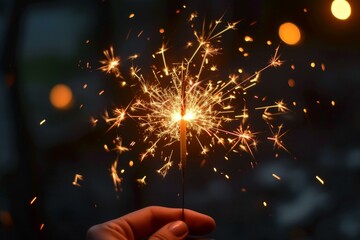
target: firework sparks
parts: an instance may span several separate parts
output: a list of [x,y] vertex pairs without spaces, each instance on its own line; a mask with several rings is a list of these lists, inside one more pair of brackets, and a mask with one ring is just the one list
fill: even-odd
[[157,174],[158,173],[164,178],[167,174],[169,170],[172,166],[173,165],[173,161],[171,160],[172,158],[173,150],[168,158],[167,156],[164,160],[165,164],[159,169],[157,170]]
[[79,184],[80,179],[82,181],[83,180],[83,176],[79,174],[75,174],[75,175],[74,179],[72,183],[74,186],[81,187],[80,182]]
[[122,179],[123,178],[119,177],[117,168],[118,163],[118,159],[116,159],[113,163],[110,169],[111,176],[113,180],[113,184],[116,192],[120,190],[120,186],[122,181]]
[[[143,133],[143,142],[147,144],[147,148],[140,155],[139,160],[142,161],[149,157],[154,157],[160,147],[163,154],[166,146],[171,150],[164,155],[164,165],[156,171],[164,178],[173,165],[172,157],[174,146],[180,142],[180,160],[179,165],[181,169],[185,168],[187,152],[186,146],[194,140],[200,148],[200,154],[205,155],[213,148],[219,145],[231,152],[244,151],[254,159],[258,144],[257,137],[260,131],[254,131],[247,122],[250,116],[249,110],[245,105],[238,110],[239,102],[236,97],[245,95],[248,89],[257,85],[260,73],[271,67],[277,67],[281,65],[278,46],[268,64],[247,78],[243,79],[237,74],[230,74],[228,79],[213,79],[213,71],[219,71],[219,66],[214,62],[213,58],[221,53],[221,36],[227,31],[236,29],[237,22],[224,24],[221,18],[205,28],[205,23],[201,31],[193,30],[195,41],[187,41],[184,48],[190,51],[190,55],[181,58],[178,62],[171,62],[167,60],[167,55],[171,50],[164,44],[153,54],[153,58],[161,57],[162,66],[152,66],[152,77],[144,77],[139,67],[132,65],[130,72],[131,77],[138,82],[131,86],[139,86],[139,90],[135,94],[134,99],[125,107],[120,106],[112,110],[111,116],[106,111],[103,118],[110,126],[109,130],[113,128],[120,129],[125,120],[132,119],[137,122]],[[278,131],[274,132],[271,122],[277,115],[290,111],[282,100],[272,105],[258,107],[254,110],[264,110],[263,119],[270,128],[272,135],[268,140],[273,141],[275,147],[287,151],[281,139],[287,133],[282,131],[282,125],[278,126]],[[113,56],[113,50],[111,46],[110,51],[104,50],[106,60],[101,61],[103,65],[100,69],[107,73],[120,73],[118,69],[120,59]],[[122,180],[117,174],[117,159],[111,168],[111,174],[117,191]],[[118,137],[113,141],[118,155],[130,150],[122,144],[122,139]],[[127,59],[133,62],[140,56],[136,54]],[[194,13],[188,21],[192,21],[198,16]],[[233,127],[233,123],[237,124],[236,130],[232,130],[229,126]],[[142,184],[145,185],[145,177]]]
[[91,125],[94,127],[96,127],[98,122],[98,119],[97,119],[93,117],[91,117],[90,120]]
[[130,150],[128,147],[123,146],[122,142],[122,138],[118,137],[114,140],[115,144],[115,148],[113,150],[117,152],[119,154],[123,154],[121,153],[126,152]]
[[257,143],[255,137],[255,133],[252,133],[252,132],[249,127],[249,126],[245,129],[243,129],[243,125],[239,125],[241,126],[234,132],[233,132],[236,137],[235,139],[229,139],[229,141],[232,145],[231,150],[232,150],[236,147],[234,146],[239,146],[241,150],[242,150],[248,153],[254,158],[254,155],[253,150],[256,150]]
[[30,205],[31,205],[36,201],[37,197],[35,197],[30,201]]
[[279,175],[278,177],[278,175],[273,173],[272,176],[276,179],[280,181],[281,179]]
[[146,176],[143,176],[145,177],[136,180],[140,185],[145,186],[146,184],[146,180],[145,182]]
[[318,176],[316,176],[316,178],[323,186],[325,183],[323,179],[322,179]]
[[[275,119],[278,115],[281,115],[286,113],[289,112],[289,107],[288,109],[286,105],[283,100],[275,102],[275,104],[266,106],[258,107],[254,109],[258,110],[262,110],[263,109],[264,111],[262,116],[265,121],[268,122]],[[269,125],[271,125],[270,123]],[[270,138],[269,140],[271,140]]]
[[282,149],[288,152],[288,151],[284,145],[282,139],[282,138],[286,133],[287,132],[282,132],[283,126],[284,125],[280,125],[279,127],[278,125],[278,130],[275,132],[270,128],[271,131],[273,136],[272,137],[268,137],[268,140],[270,140],[274,142],[273,147],[275,148]]
[[111,122],[113,123],[110,129],[114,127],[120,127],[121,123],[125,120],[126,116],[127,108],[115,108],[113,111],[113,115],[116,117],[109,117],[109,115],[107,111],[104,113],[103,118],[107,123]]
[[120,58],[115,56],[114,55],[114,51],[112,45],[109,50],[104,50],[103,52],[106,58],[106,59],[100,61],[100,63],[104,66],[102,66],[99,68],[100,70],[105,72],[108,74],[113,73],[117,78],[121,77],[122,78],[119,68],[120,62]]

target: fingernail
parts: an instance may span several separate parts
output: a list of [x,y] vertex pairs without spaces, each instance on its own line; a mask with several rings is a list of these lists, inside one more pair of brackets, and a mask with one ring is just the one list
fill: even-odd
[[168,227],[169,231],[173,234],[178,237],[184,236],[188,231],[187,226],[183,221],[177,221],[173,223],[171,223]]

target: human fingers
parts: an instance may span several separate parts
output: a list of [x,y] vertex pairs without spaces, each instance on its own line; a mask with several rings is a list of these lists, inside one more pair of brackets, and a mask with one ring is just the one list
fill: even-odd
[[[155,206],[150,206],[124,216],[123,218],[131,227],[134,233],[135,239],[140,239],[146,237],[150,235],[167,224],[174,221],[178,220],[182,220],[182,209],[178,208],[170,208]],[[208,233],[212,231],[215,227],[215,221],[210,217],[192,210],[184,209],[184,221],[189,229],[189,233],[193,235],[203,235]]]
[[185,222],[178,220],[179,221],[172,222],[167,224],[161,228],[153,234],[152,234],[148,240],[181,240],[185,239],[188,235],[188,228]]
[[[101,232],[108,236],[106,239],[141,239],[151,235],[169,223],[182,219],[182,209],[170,208],[151,206],[139,210],[102,224],[97,225],[89,229],[88,234],[88,239],[102,239],[97,237],[101,237]],[[215,227],[215,222],[211,217],[194,211],[185,209],[184,212],[184,221],[188,228],[189,233],[193,235],[203,235],[212,231]]]

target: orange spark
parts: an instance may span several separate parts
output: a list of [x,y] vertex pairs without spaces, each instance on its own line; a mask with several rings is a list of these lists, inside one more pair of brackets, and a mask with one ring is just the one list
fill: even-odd
[[107,73],[108,74],[113,73],[117,78],[120,77],[122,78],[119,68],[120,62],[120,58],[114,56],[114,51],[112,46],[111,45],[110,50],[104,50],[103,52],[106,58],[105,60],[101,60],[100,63],[104,65],[99,68],[102,71]]
[[322,179],[318,176],[316,176],[316,178],[323,186],[324,184],[324,180]]
[[277,175],[273,173],[272,176],[278,180],[281,180],[281,178]]
[[120,190],[120,185],[122,181],[122,178],[120,178],[117,172],[117,168],[118,160],[117,158],[113,163],[110,169],[111,176],[113,180],[113,182],[114,188],[116,192]]
[[146,176],[143,176],[145,177],[136,180],[140,185],[145,186],[146,184],[146,180],[145,182]]
[[274,142],[273,146],[274,148],[277,147],[278,149],[282,149],[288,152],[288,151],[284,145],[282,139],[282,137],[288,132],[282,132],[283,125],[281,124],[282,125],[278,126],[278,131],[276,132],[273,131],[271,127],[270,128],[271,131],[273,136],[271,137],[266,138]]
[[83,180],[83,176],[79,174],[75,174],[74,180],[73,180],[72,184],[75,186],[81,187],[80,183],[79,185],[79,180],[83,181],[81,180]]
[[36,201],[37,197],[35,197],[31,200],[30,205],[31,205]]

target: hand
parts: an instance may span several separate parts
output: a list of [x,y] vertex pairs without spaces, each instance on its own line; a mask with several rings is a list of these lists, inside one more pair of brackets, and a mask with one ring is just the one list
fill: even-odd
[[189,234],[194,235],[202,235],[207,234],[215,228],[215,222],[211,217],[194,211],[185,209],[184,214],[184,221],[181,221],[182,215],[182,209],[168,208],[162,207],[150,206],[128,214],[121,217],[92,227],[88,230],[87,237],[88,240],[134,240],[146,238],[150,236],[149,240],[176,240],[185,239]]

